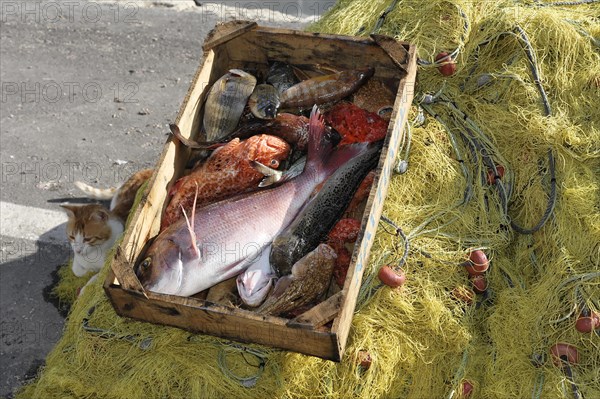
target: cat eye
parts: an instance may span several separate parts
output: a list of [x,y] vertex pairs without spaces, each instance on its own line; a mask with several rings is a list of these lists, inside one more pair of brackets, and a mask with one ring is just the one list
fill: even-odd
[[94,237],[86,237],[82,240],[86,243],[90,242],[93,238]]
[[76,238],[72,235],[70,235],[68,236],[70,240],[74,240]]

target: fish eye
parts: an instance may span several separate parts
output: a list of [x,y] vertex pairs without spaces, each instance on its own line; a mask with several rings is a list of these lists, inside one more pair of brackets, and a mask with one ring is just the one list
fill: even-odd
[[151,257],[148,257],[144,259],[144,260],[140,265],[140,269],[142,269],[142,271],[148,269],[150,266],[152,261]]
[[277,112],[277,107],[272,104],[269,104],[265,109],[265,114],[269,116],[275,117],[275,116]]

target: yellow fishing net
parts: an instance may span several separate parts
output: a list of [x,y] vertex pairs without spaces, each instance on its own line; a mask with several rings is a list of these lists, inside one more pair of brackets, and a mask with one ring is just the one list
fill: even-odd
[[[241,345],[215,338],[118,318],[101,289],[101,278],[74,303],[63,335],[37,379],[21,391],[20,398],[169,398],[212,397],[261,398],[460,398],[464,379],[473,384],[472,398],[571,398],[576,390],[586,398],[600,398],[600,336],[596,333],[579,333],[574,326],[582,311],[600,311],[600,3],[591,1],[548,3],[537,1],[382,1],[346,0],[338,2],[311,30],[339,34],[366,35],[375,30],[417,44],[420,65],[411,120],[400,154],[409,164],[408,172],[394,176],[383,212],[403,233],[381,222],[364,280],[344,359],[340,364],[255,345]],[[471,249],[483,249],[490,260],[487,293],[477,295],[471,304],[465,297],[472,287],[462,263]],[[384,264],[401,264],[407,275],[407,283],[398,290],[378,286],[377,271]],[[563,367],[555,366],[549,349],[557,343],[569,344],[578,350],[578,363]],[[453,55],[457,72],[443,77],[434,61],[442,50]],[[368,371],[359,365],[359,353],[367,350],[373,361]],[[65,298],[74,292],[75,282],[56,289]],[[504,176],[494,184],[500,165]],[[489,184],[487,170],[496,167]]]

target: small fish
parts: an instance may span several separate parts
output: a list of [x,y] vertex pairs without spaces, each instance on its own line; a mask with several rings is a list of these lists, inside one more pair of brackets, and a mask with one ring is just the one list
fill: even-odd
[[368,149],[363,143],[334,149],[319,111],[314,107],[310,120],[308,152],[306,166],[302,174],[287,183],[271,189],[241,195],[202,207],[188,220],[179,219],[154,238],[146,250],[141,253],[133,269],[145,290],[159,293],[186,296],[195,294],[241,273],[257,260],[257,256],[289,225],[310,197],[315,188],[341,167]]
[[216,81],[209,91],[204,107],[203,127],[205,135],[204,140],[209,141],[217,140],[229,134],[235,130],[238,124],[246,104],[256,85],[256,78],[250,74],[238,69],[231,69],[229,72]]
[[183,137],[179,131],[172,131],[173,135],[179,139],[186,147],[197,149],[213,149],[221,147],[225,143],[237,138],[244,139],[260,133],[267,134],[279,137],[295,147],[298,150],[305,151],[308,141],[308,134],[309,120],[304,116],[285,113],[279,113],[275,119],[268,120],[257,120],[244,125],[237,129],[232,133],[214,141],[209,141],[199,142]]
[[[192,207],[196,187],[200,188],[196,206],[201,207],[237,194],[255,190],[264,176],[251,165],[253,161],[263,163],[274,169],[279,167],[280,162],[287,158],[290,152],[290,146],[283,140],[277,137],[268,135],[257,135],[243,141],[235,139],[214,151],[205,162],[196,167],[190,174],[179,179],[170,190],[171,199],[162,215],[161,229],[164,229],[182,217],[181,207],[187,211]],[[172,124],[172,130],[178,131],[178,127]]]
[[264,301],[270,291],[274,281],[277,277],[270,265],[269,260],[270,244],[262,252],[259,259],[254,263],[243,273],[238,276],[236,280],[237,287],[240,297],[245,304],[251,307],[257,307]]
[[276,89],[272,85],[266,84],[261,84],[256,86],[248,101],[248,105],[253,115],[258,118],[263,119],[273,119],[276,117],[280,104],[279,95]]
[[307,254],[293,265],[290,274],[280,278],[263,304],[258,308],[257,312],[261,314],[275,315],[276,316],[310,303],[316,300],[326,292],[330,284],[336,257],[335,250],[326,244],[320,244],[317,248]]
[[281,105],[282,109],[306,109],[314,104],[318,105],[332,103],[341,100],[354,92],[374,74],[374,68],[364,68],[364,69],[344,71],[332,74],[315,77],[301,82],[293,86],[282,93],[280,97]]
[[289,64],[282,62],[276,61],[271,64],[267,75],[266,82],[274,86],[278,93],[281,94],[286,90],[298,83],[293,67]]
[[259,172],[266,177],[259,183],[259,187],[267,187],[277,183],[282,183],[292,179],[301,174],[304,169],[306,162],[306,157],[303,156],[293,163],[289,169],[282,171],[267,167],[259,162],[255,161],[252,162],[252,166]]
[[340,168],[328,179],[320,190],[302,210],[293,221],[273,242],[270,257],[271,266],[276,270],[279,276],[289,274],[293,265],[325,239],[328,233],[344,212],[362,181],[369,172],[377,164],[382,146],[382,142],[370,144],[365,152]]

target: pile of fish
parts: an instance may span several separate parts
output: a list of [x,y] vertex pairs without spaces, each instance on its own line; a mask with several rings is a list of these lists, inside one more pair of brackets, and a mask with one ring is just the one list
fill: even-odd
[[[207,299],[216,301],[227,296],[230,304],[253,308],[259,313],[292,317],[308,309],[343,287],[346,271],[350,262],[350,247],[358,236],[361,207],[368,195],[387,130],[386,111],[379,115],[378,110],[391,110],[394,100],[392,92],[373,79],[374,68],[338,71],[310,76],[298,68],[282,62],[272,62],[262,82],[246,70],[231,69],[213,84],[206,98],[199,141],[183,138],[176,125],[171,125],[172,134],[185,145],[210,155],[200,161],[171,187],[161,222],[161,231],[147,246],[135,265],[135,272],[146,291],[189,297],[209,289]],[[361,108],[351,102],[354,98],[360,100]]]

